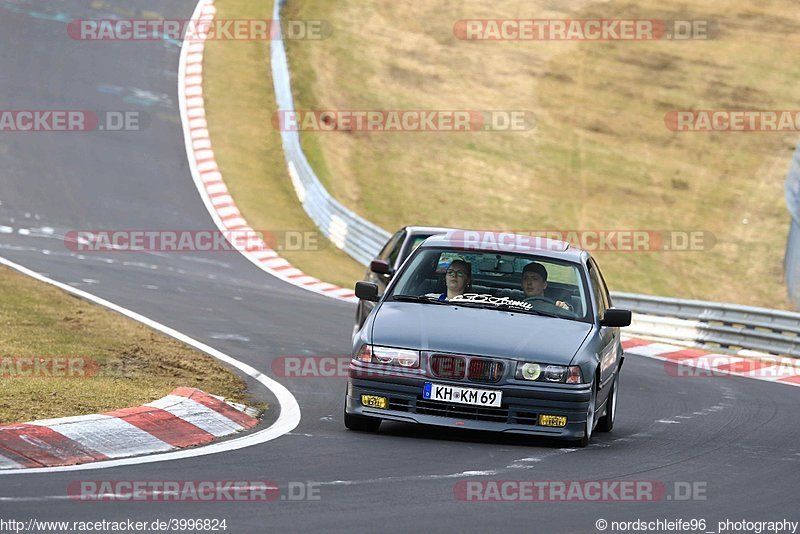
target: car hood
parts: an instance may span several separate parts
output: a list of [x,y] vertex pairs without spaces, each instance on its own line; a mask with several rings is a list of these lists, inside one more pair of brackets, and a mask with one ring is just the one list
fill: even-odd
[[500,357],[565,365],[569,363],[593,328],[591,324],[581,322],[535,315],[488,309],[480,309],[457,306],[386,301],[382,304],[373,319],[371,340],[373,344],[422,350]]

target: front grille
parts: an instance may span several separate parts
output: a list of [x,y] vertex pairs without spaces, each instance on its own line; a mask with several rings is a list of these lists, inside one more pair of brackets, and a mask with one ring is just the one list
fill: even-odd
[[427,400],[418,396],[415,402],[410,399],[394,397],[389,397],[389,409],[395,411],[415,413],[423,415],[429,415],[454,418],[464,420],[470,420],[525,425],[538,425],[538,417],[536,413],[511,409],[503,407],[499,408],[469,406],[455,403],[445,403]]
[[446,379],[463,379],[465,375],[466,362],[463,357],[440,355],[433,355],[430,360],[431,371],[435,377]]
[[508,421],[509,412],[507,408],[497,408],[477,407],[465,405],[433,402],[418,398],[416,405],[416,413],[426,415],[430,415],[446,417],[469,420],[474,420],[496,422],[504,423]]
[[408,399],[389,397],[389,409],[391,410],[407,412],[410,410],[409,406],[410,402]]
[[488,382],[498,382],[502,376],[504,367],[503,362],[472,358],[469,364],[468,378],[473,381]]
[[521,424],[526,425],[538,425],[538,416],[536,413],[526,412],[517,412],[511,414],[511,423]]

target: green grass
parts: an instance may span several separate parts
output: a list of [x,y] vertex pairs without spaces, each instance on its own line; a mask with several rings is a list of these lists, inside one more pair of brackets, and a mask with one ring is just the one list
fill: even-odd
[[[244,381],[213,359],[125,317],[69,295],[63,291],[20,274],[5,267],[0,267],[0,365],[0,424],[93,413],[140,405],[160,398],[179,386],[197,387],[209,393],[252,405]],[[25,374],[31,367],[24,358],[48,362],[74,362],[73,371],[56,369],[55,376]]]

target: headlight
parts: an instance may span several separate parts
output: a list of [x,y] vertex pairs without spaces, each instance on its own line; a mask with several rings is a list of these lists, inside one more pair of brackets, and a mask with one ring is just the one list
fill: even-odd
[[553,365],[548,365],[545,369],[544,379],[549,382],[562,382],[566,374],[566,367]]
[[583,383],[581,371],[579,366],[570,366],[546,365],[542,371],[542,364],[527,362],[518,362],[516,370],[516,378],[522,380],[558,383],[577,384]]
[[517,372],[517,378],[528,380],[532,381],[538,379],[541,373],[541,369],[539,365],[535,363],[525,363],[521,365],[521,367],[518,363]]
[[387,365],[395,365],[407,368],[419,368],[420,351],[377,346],[364,345],[354,360],[366,363],[373,363]]

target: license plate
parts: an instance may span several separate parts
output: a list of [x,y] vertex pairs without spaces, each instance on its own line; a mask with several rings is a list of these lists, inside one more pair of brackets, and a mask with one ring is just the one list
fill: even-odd
[[461,387],[430,383],[425,383],[423,391],[423,398],[429,400],[483,406],[500,407],[502,402],[502,391],[496,391]]
[[567,416],[543,415],[539,415],[539,423],[541,426],[556,427],[562,427],[566,426],[567,422]]
[[388,408],[388,399],[385,397],[370,395],[361,395],[361,401],[362,405],[368,407],[384,409]]

